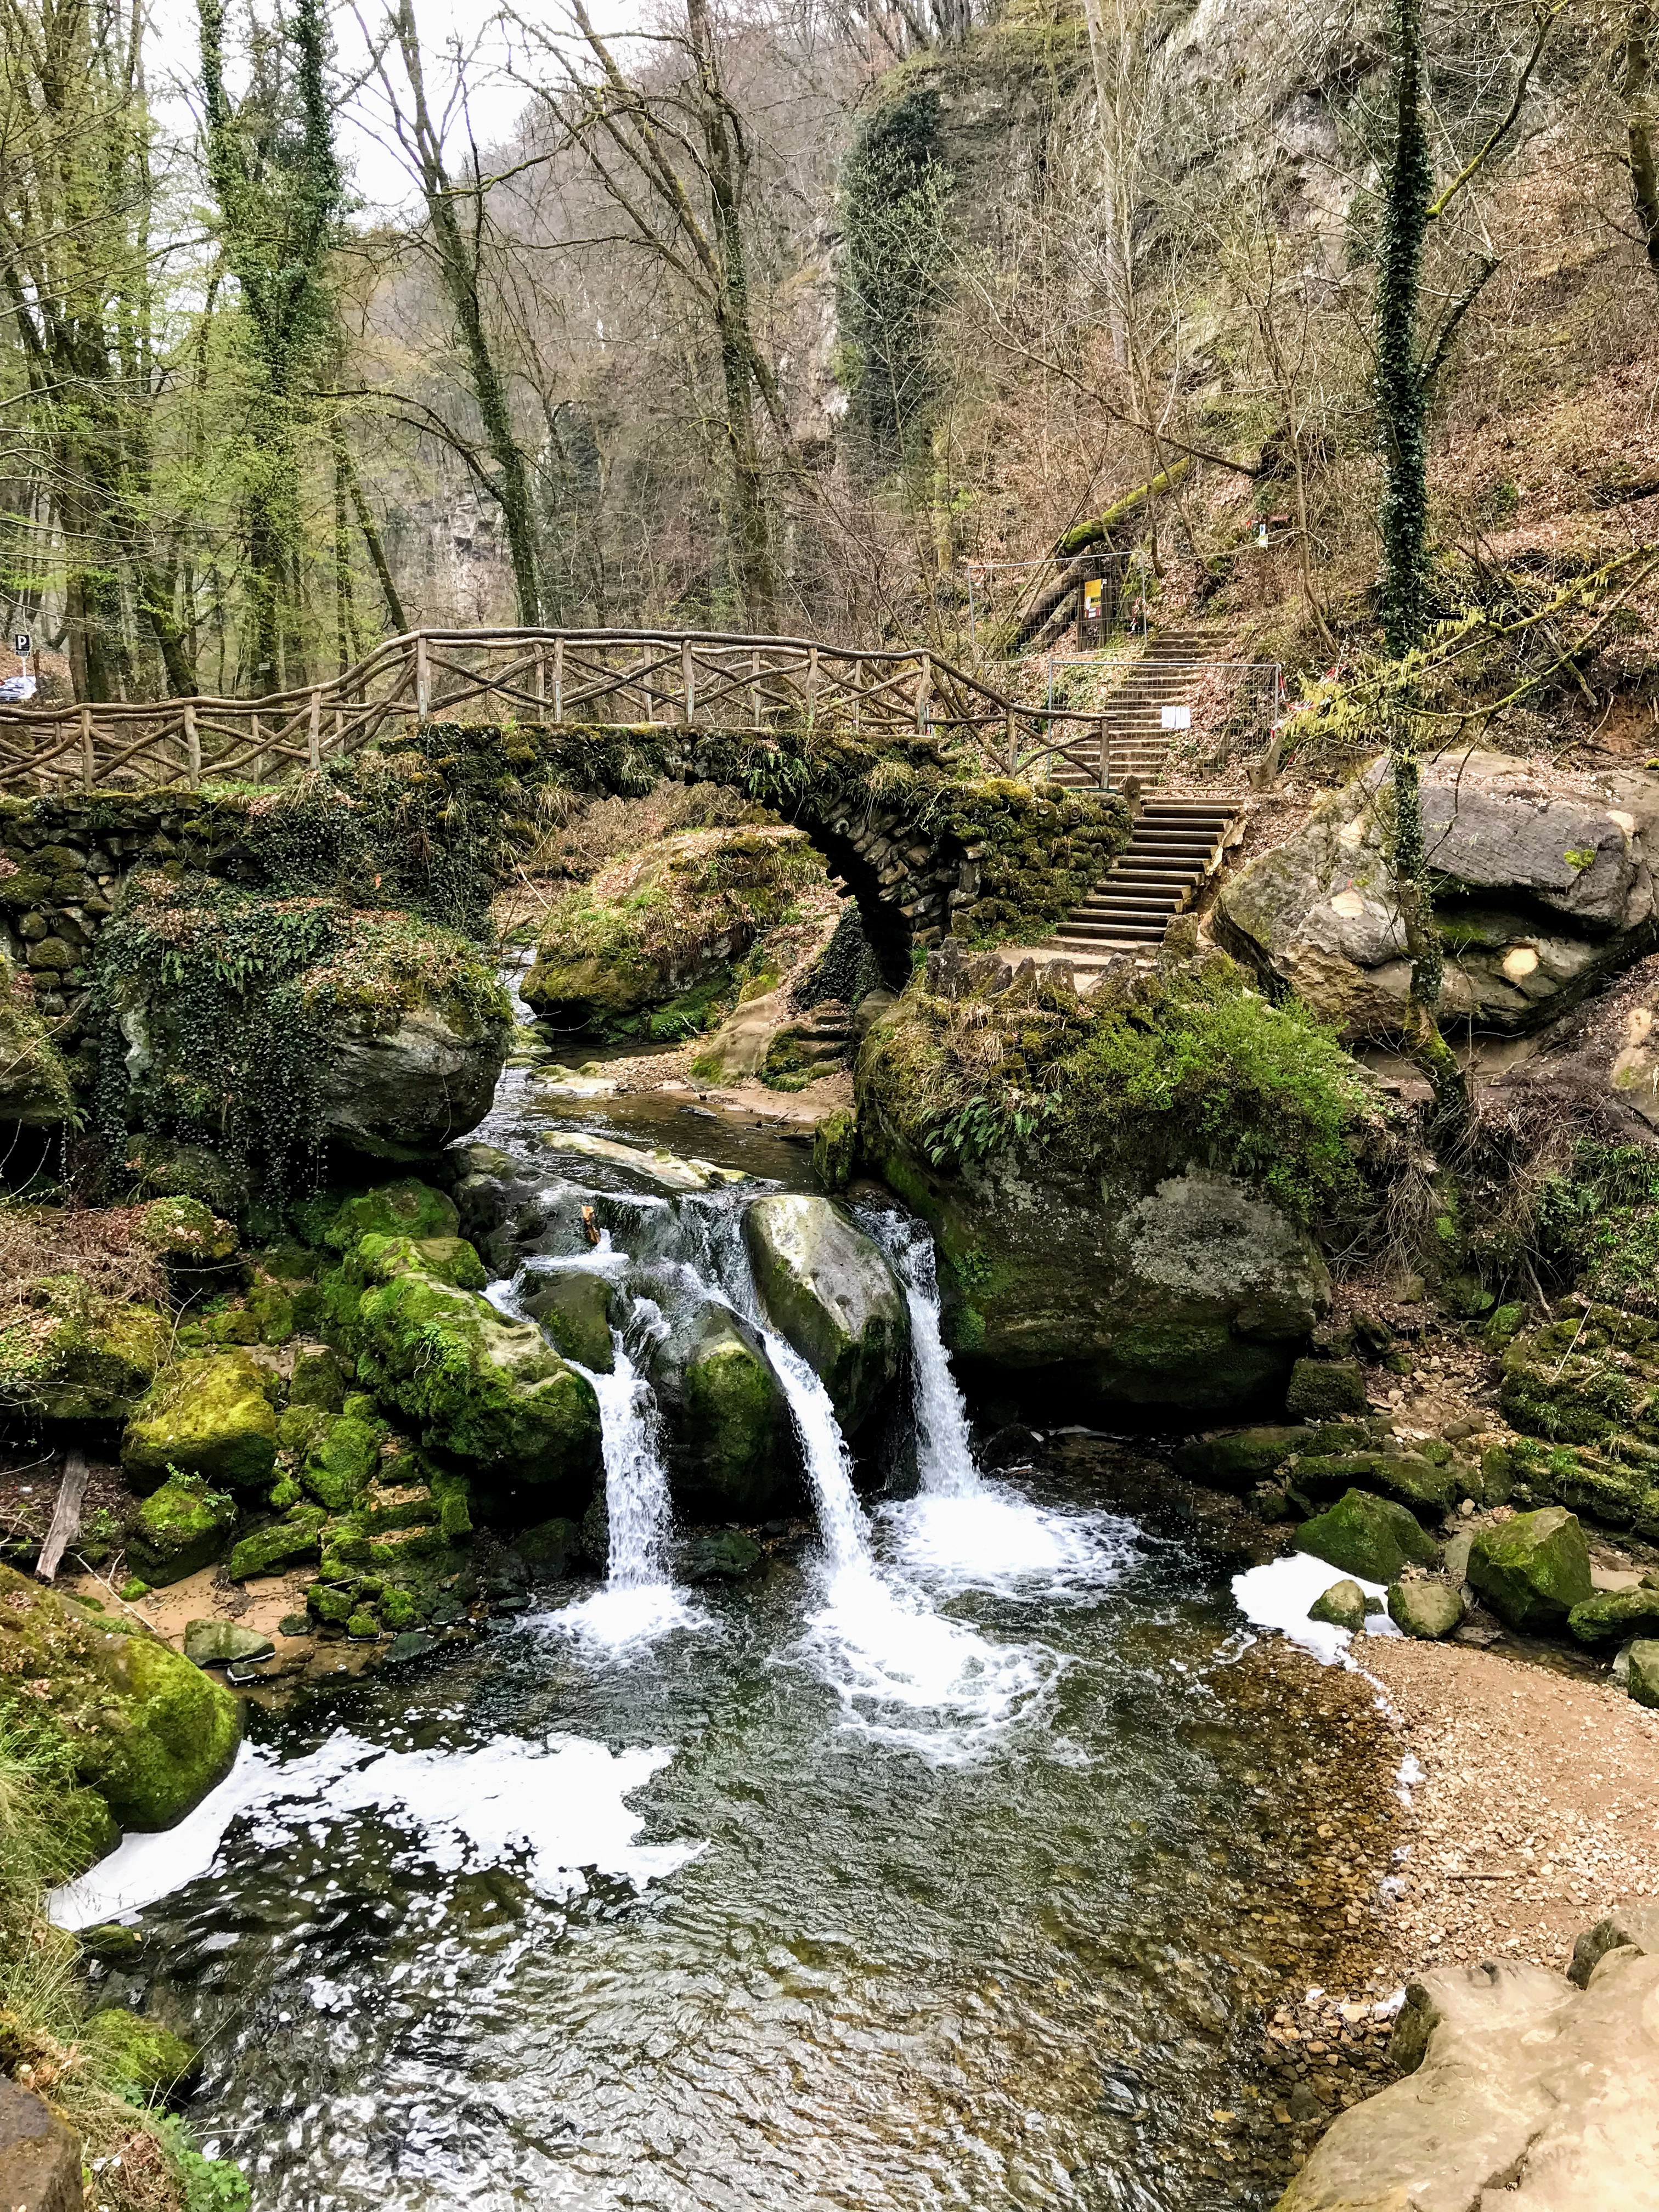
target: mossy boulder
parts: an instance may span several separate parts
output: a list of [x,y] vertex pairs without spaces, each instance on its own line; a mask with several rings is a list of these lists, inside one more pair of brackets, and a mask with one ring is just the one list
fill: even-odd
[[779,1510],[799,1499],[798,1457],[783,1391],[756,1334],[731,1310],[708,1303],[684,1314],[650,1353],[650,1376],[665,1417],[675,1503],[693,1517],[755,1516]]
[[184,1641],[185,1656],[198,1666],[228,1665],[262,1661],[273,1656],[275,1647],[270,1638],[225,1619],[198,1620],[187,1624]]
[[1642,1586],[1630,1590],[1599,1591],[1573,1605],[1568,1615],[1568,1625],[1576,1638],[1585,1643],[1625,1638],[1659,1637],[1659,1588]]
[[1284,1465],[1294,1455],[1303,1457],[1368,1453],[1373,1443],[1372,1431],[1360,1425],[1338,1423],[1316,1426],[1261,1425],[1195,1437],[1178,1447],[1173,1456],[1176,1471],[1189,1480],[1219,1488],[1243,1492]]
[[61,1754],[79,1781],[99,1791],[121,1828],[161,1831],[180,1820],[228,1772],[240,1739],[240,1709],[228,1692],[182,1656],[129,1620],[99,1614],[0,1565],[0,1715],[29,1740]]
[[185,1267],[204,1267],[229,1258],[237,1249],[238,1240],[233,1225],[216,1216],[202,1200],[190,1196],[178,1195],[152,1200],[143,1209],[137,1227],[140,1243],[169,1265]]
[[85,2023],[82,2033],[86,2044],[133,2101],[145,2104],[158,2099],[186,2097],[200,2081],[203,2061],[198,2051],[158,2022],[120,2006],[96,2011]]
[[1659,1708],[1659,1639],[1639,1638],[1632,1642],[1628,1649],[1627,1693],[1632,1700],[1647,1708]]
[[600,1464],[599,1408],[592,1385],[551,1348],[535,1323],[507,1321],[484,1297],[411,1269],[365,1291],[358,1307],[359,1374],[382,1402],[395,1406],[421,1425],[422,1441],[478,1468],[533,1484],[587,1483]]
[[234,1502],[228,1494],[211,1490],[200,1475],[173,1474],[143,1501],[128,1528],[126,1548],[129,1565],[153,1587],[162,1587],[182,1579],[221,1557],[228,1547],[238,1518]]
[[826,1386],[844,1432],[853,1435],[888,1401],[909,1341],[908,1313],[902,1293],[884,1255],[830,1200],[814,1196],[780,1194],[755,1200],[744,1216],[744,1237],[762,1304],[775,1329],[806,1360]]
[[301,1505],[291,1508],[283,1518],[245,1534],[231,1551],[227,1571],[231,1579],[238,1581],[279,1573],[319,1558],[321,1534],[328,1516],[320,1505]]
[[566,1516],[556,1516],[524,1530],[514,1540],[514,1547],[527,1566],[538,1574],[557,1578],[566,1575],[580,1549],[580,1530],[576,1522]]
[[306,1346],[296,1351],[291,1367],[289,1391],[289,1407],[309,1407],[336,1414],[343,1409],[350,1379],[347,1367],[332,1347]]
[[1352,1415],[1363,1419],[1369,1412],[1369,1401],[1363,1371],[1357,1362],[1301,1358],[1294,1363],[1286,1394],[1286,1409],[1297,1419],[1326,1421]]
[[489,1278],[474,1246],[459,1236],[416,1238],[371,1234],[359,1240],[348,1258],[347,1271],[351,1279],[364,1285],[390,1281],[396,1275],[416,1271],[463,1290],[483,1291]]
[[1487,1526],[1478,1533],[1469,1551],[1468,1581],[1487,1603],[1511,1628],[1546,1632],[1565,1625],[1573,1608],[1591,1598],[1593,1591],[1588,1552],[1581,1526],[1575,1515],[1553,1505]]
[[1363,1630],[1367,1615],[1365,1595],[1357,1582],[1345,1578],[1332,1584],[1312,1604],[1306,1617],[1312,1622],[1332,1626],[1352,1633]]
[[430,1186],[411,1177],[375,1187],[346,1199],[325,1225],[324,1240],[331,1250],[348,1253],[365,1237],[452,1238],[459,1234],[459,1219],[452,1200]]
[[1351,1487],[1363,1486],[1416,1509],[1443,1512],[1455,1503],[1460,1493],[1460,1480],[1449,1466],[1416,1454],[1363,1450],[1330,1454],[1304,1452],[1286,1469],[1285,1477],[1312,1500],[1333,1497]]
[[604,1277],[589,1269],[568,1268],[538,1275],[521,1302],[526,1313],[540,1325],[562,1355],[593,1372],[610,1373],[615,1364],[611,1322],[611,1288]]
[[31,1285],[27,1300],[0,1327],[0,1405],[21,1408],[48,1420],[107,1421],[125,1419],[137,1407],[170,1353],[170,1328],[167,1318],[150,1305],[105,1297],[75,1274],[43,1277]]
[[1386,1584],[1396,1581],[1407,1564],[1431,1566],[1438,1563],[1437,1548],[1411,1511],[1398,1503],[1352,1488],[1324,1512],[1302,1523],[1296,1533],[1296,1547],[1366,1581]]
[[270,1486],[277,1446],[276,1418],[271,1401],[274,1377],[241,1350],[228,1350],[180,1361],[161,1374],[133,1413],[122,1438],[121,1464],[131,1486],[142,1490],[165,1480],[170,1469],[200,1477],[212,1486],[243,1492],[263,1491]]
[[1425,1640],[1438,1640],[1451,1633],[1461,1623],[1464,1616],[1463,1601],[1458,1591],[1449,1583],[1424,1579],[1393,1583],[1389,1589],[1387,1604],[1389,1617],[1407,1637]]
[[1630,1422],[1635,1410],[1637,1386],[1629,1372],[1580,1324],[1564,1320],[1516,1339],[1504,1356],[1500,1401],[1508,1420],[1523,1433],[1565,1443],[1595,1443],[1606,1441]]
[[764,1565],[764,1554],[760,1545],[742,1529],[702,1533],[686,1545],[681,1562],[683,1579],[693,1583],[748,1579]]
[[812,1162],[814,1176],[821,1189],[833,1196],[845,1190],[854,1174],[857,1161],[858,1128],[856,1115],[851,1109],[837,1108],[819,1121],[813,1130]]

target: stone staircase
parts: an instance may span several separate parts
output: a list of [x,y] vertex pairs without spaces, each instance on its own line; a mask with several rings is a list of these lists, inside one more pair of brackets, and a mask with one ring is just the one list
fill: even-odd
[[[1159,780],[1175,736],[1162,726],[1162,708],[1188,703],[1201,663],[1225,659],[1230,641],[1224,632],[1206,626],[1158,632],[1103,702],[1108,778],[1114,787],[1120,787],[1133,775],[1144,788]],[[1079,742],[1083,762],[1060,757],[1054,763],[1053,781],[1072,788],[1096,787],[1101,780],[1099,769],[1085,764],[1096,751],[1097,741],[1092,735]]]
[[1216,868],[1242,812],[1239,802],[1222,799],[1152,799],[1143,801],[1134,818],[1130,844],[1115,859],[1103,878],[1061,925],[1053,941],[1053,950],[1086,967],[1119,954],[1152,953],[1163,943],[1170,921],[1187,906],[1197,888]]

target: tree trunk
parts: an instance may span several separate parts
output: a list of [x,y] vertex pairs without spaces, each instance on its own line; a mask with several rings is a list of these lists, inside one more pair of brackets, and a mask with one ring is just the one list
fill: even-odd
[[1652,143],[1650,100],[1652,15],[1645,6],[1636,8],[1631,17],[1624,52],[1625,66],[1621,93],[1626,115],[1627,146],[1633,206],[1642,228],[1647,261],[1656,281],[1659,283],[1659,171]]

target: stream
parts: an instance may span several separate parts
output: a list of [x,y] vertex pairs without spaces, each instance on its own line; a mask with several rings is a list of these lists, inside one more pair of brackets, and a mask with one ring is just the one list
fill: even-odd
[[[489,1293],[509,1312],[538,1266],[592,1265],[626,1286],[611,1373],[592,1376],[603,1417],[611,1571],[539,1588],[532,1609],[409,1668],[255,1705],[234,1774],[179,1830],[129,1842],[72,1892],[62,1917],[83,1923],[125,1908],[148,1932],[147,1979],[118,1984],[206,2050],[205,2082],[189,2109],[198,2137],[248,2172],[257,2212],[504,2212],[510,2207],[787,2212],[1133,2207],[1160,2212],[1272,2205],[1284,2166],[1216,2148],[1212,2116],[1250,2091],[1262,2008],[1317,1944],[1285,1850],[1292,1817],[1313,1820],[1297,1761],[1331,1755],[1336,1723],[1253,1689],[1225,1557],[1102,1507],[1060,1462],[985,1474],[940,1336],[931,1243],[898,1214],[859,1214],[893,1261],[912,1315],[908,1498],[860,1483],[817,1375],[763,1323],[739,1235],[743,1206],[762,1190],[806,1186],[800,1151],[733,1121],[642,1127],[640,1102],[550,1101],[515,1070],[483,1134],[598,1207],[606,1226],[598,1249],[533,1255]],[[658,1414],[645,1371],[651,1339],[682,1298],[720,1300],[759,1329],[788,1401],[817,1533],[747,1584],[680,1587]],[[547,1127],[638,1146],[666,1142],[750,1176],[671,1194],[649,1174],[549,1148]],[[1273,1948],[1257,1923],[1264,1894],[1277,1908]]]

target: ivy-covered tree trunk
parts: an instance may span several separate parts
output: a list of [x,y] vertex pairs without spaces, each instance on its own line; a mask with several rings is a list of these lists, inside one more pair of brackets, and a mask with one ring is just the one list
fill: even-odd
[[1626,117],[1627,153],[1633,207],[1642,229],[1647,261],[1656,280],[1659,282],[1659,169],[1653,143],[1654,117],[1651,40],[1654,16],[1647,6],[1638,6],[1631,13],[1625,45],[1621,93]]
[[[1428,599],[1427,434],[1428,382],[1419,351],[1418,319],[1424,242],[1431,216],[1433,170],[1423,100],[1422,0],[1394,0],[1392,76],[1395,142],[1387,183],[1376,307],[1376,397],[1386,474],[1382,513],[1382,616],[1389,653],[1404,660],[1421,642]],[[1470,1101],[1463,1070],[1440,1030],[1437,1015],[1444,969],[1433,908],[1422,823],[1419,775],[1408,687],[1401,686],[1391,706],[1389,734],[1395,811],[1395,886],[1412,969],[1403,1033],[1407,1050],[1433,1087],[1437,1118],[1467,1121]]]

